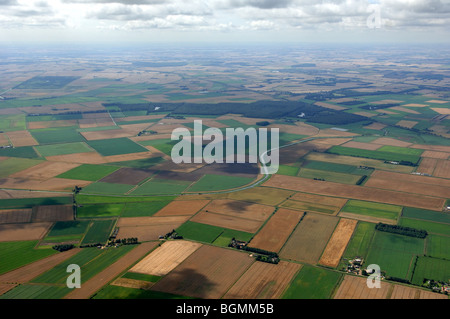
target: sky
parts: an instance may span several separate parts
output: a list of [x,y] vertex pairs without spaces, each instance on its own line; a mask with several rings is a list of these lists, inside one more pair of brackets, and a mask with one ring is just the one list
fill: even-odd
[[166,43],[198,42],[203,43],[230,42],[236,43],[269,42],[275,43],[282,42],[296,43],[307,42],[363,42],[381,42],[408,43],[435,42],[448,43],[450,38],[450,0],[188,0],[0,0],[0,41],[4,43],[26,42],[53,43],[126,43],[130,42],[141,43],[159,42]]

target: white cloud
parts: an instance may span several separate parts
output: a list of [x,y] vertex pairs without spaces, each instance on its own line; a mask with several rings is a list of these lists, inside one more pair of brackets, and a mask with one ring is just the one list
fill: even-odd
[[0,27],[4,29],[39,28],[76,28],[83,32],[89,32],[89,29],[116,30],[145,30],[162,29],[175,31],[199,31],[235,32],[252,30],[256,31],[267,30],[283,33],[300,28],[320,32],[331,30],[335,32],[341,30],[346,32],[350,30],[359,31],[366,27],[366,21],[376,5],[379,9],[384,28],[400,31],[412,31],[433,32],[437,30],[449,33],[448,26],[450,22],[450,0],[273,0],[195,0],[191,1],[177,0],[6,0],[0,0]]

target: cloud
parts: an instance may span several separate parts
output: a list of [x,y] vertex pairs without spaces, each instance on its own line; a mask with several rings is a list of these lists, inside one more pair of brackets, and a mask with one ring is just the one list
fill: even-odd
[[0,0],[0,6],[7,6],[14,5],[18,4],[17,0]]
[[295,0],[224,0],[220,0],[216,2],[216,6],[220,8],[235,8],[250,7],[262,9],[284,8],[289,6]]
[[109,30],[142,30],[162,29],[176,31],[199,31],[234,32],[238,35],[240,31],[275,31],[281,34],[300,29],[315,31],[333,31],[361,30],[368,27],[366,21],[376,7],[380,14],[384,28],[406,31],[431,30],[439,29],[447,32],[450,21],[450,0],[272,0],[194,0],[190,1],[180,0],[0,0],[0,26],[4,28],[20,28],[26,26],[64,28],[74,24],[86,30],[99,28]]
[[166,4],[171,1],[169,0],[62,0],[63,3],[68,3],[89,4],[115,4],[134,5],[145,5],[162,4]]

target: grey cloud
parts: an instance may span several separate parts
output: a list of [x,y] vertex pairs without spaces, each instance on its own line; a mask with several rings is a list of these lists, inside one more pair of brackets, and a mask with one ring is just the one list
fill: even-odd
[[290,5],[295,0],[226,0],[224,1],[220,1],[216,3],[217,6],[223,8],[231,8],[252,7],[262,9],[284,8]]
[[18,4],[17,0],[0,0],[0,6],[18,5],[16,4]]
[[63,3],[69,3],[90,4],[115,4],[134,5],[144,5],[163,4],[171,1],[163,0],[62,0]]

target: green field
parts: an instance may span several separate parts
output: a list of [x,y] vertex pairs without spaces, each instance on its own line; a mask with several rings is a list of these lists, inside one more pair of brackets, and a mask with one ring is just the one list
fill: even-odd
[[177,144],[179,142],[177,140],[173,141],[170,139],[157,139],[153,140],[141,141],[138,143],[144,146],[152,146],[168,156],[171,156],[171,153],[173,146]]
[[442,259],[420,256],[417,261],[413,277],[411,282],[416,285],[422,285],[424,279],[432,279],[438,281],[448,282],[450,277],[450,260],[446,259]]
[[331,298],[332,294],[340,279],[341,275],[339,273],[321,268],[314,267],[307,265],[303,265],[301,269],[282,296],[283,299],[327,299]]
[[224,231],[224,229],[220,227],[204,224],[188,221],[175,230],[184,238],[202,242],[211,243],[215,241]]
[[111,203],[112,204],[99,204],[85,205],[81,205],[82,207],[77,207],[77,218],[96,218],[105,217],[120,216],[125,206],[124,202],[115,204]]
[[384,232],[376,231],[365,263],[368,264],[376,264],[381,267],[381,271],[385,271],[387,276],[411,280],[412,270],[413,261],[417,255],[424,255],[425,240],[423,239]]
[[396,221],[402,210],[402,207],[393,205],[362,201],[358,200],[349,200],[346,204],[341,210],[342,212],[346,212],[364,215],[373,217],[391,219]]
[[22,284],[0,296],[0,299],[61,299],[72,290],[65,286],[59,286],[28,284]]
[[100,249],[96,248],[83,248],[80,252],[61,263],[50,270],[44,273],[31,281],[33,283],[60,284],[65,284],[68,276],[69,275],[66,270],[68,265],[73,264],[79,265],[81,269],[81,284],[82,284],[95,275],[116,261],[134,248],[136,245],[128,245],[117,248]]
[[97,140],[87,141],[87,143],[90,147],[94,149],[103,156],[108,156],[126,154],[143,152],[147,152],[148,150],[140,145],[134,142],[127,138],[114,138],[112,139]]
[[70,243],[71,244],[78,245],[82,239],[82,238],[84,234],[77,234],[75,235],[56,236],[50,237],[45,237],[40,243],[39,248],[50,248],[54,246],[56,244]]
[[137,160],[134,160],[126,161],[109,163],[109,165],[124,167],[128,167],[140,169],[146,169],[150,168],[155,165],[165,161],[165,159],[161,157],[152,157],[154,158],[149,158]]
[[327,162],[313,161],[305,161],[302,167],[310,169],[327,171],[339,173],[359,175],[370,175],[373,170],[371,169],[361,169],[356,166],[349,165],[336,163]]
[[344,259],[352,259],[356,257],[366,258],[375,232],[375,224],[366,222],[359,221],[355,230],[349,242],[345,251],[344,256],[343,254]]
[[403,218],[400,218],[399,225],[413,228],[417,229],[421,229],[425,230],[429,233],[447,235],[445,236],[450,236],[450,229],[449,225],[445,224],[427,221],[415,219],[405,218],[401,217]]
[[292,176],[297,176],[299,169],[300,168],[286,165],[279,165],[279,166],[278,170],[276,174]]
[[214,239],[213,244],[219,246],[224,247],[228,247],[233,237],[237,240],[244,241],[248,242],[253,236],[253,234],[251,233],[228,229],[224,229],[223,233],[215,240]]
[[138,197],[126,196],[111,196],[91,195],[87,195],[80,194],[76,195],[77,204],[95,204],[118,203],[124,203],[143,202],[147,202],[173,200],[177,197],[175,196],[161,196],[141,197],[143,196]]
[[402,213],[402,217],[411,218],[430,221],[435,222],[450,224],[450,213],[439,212],[422,209],[409,207],[405,207]]
[[30,79],[29,79],[14,87],[16,89],[60,89],[62,88],[71,82],[79,78],[75,76],[36,76]]
[[301,168],[298,176],[301,177],[311,179],[322,179],[326,181],[334,182],[339,183],[355,185],[361,178],[361,176],[349,174],[340,173],[329,171],[320,170],[305,168]]
[[112,219],[110,220],[97,220],[93,221],[82,241],[81,245],[90,244],[95,244],[99,243],[101,244],[105,244],[109,237],[116,222],[116,220]]
[[151,216],[157,212],[171,202],[171,198],[167,200],[157,201],[146,202],[126,203],[124,208],[121,214],[121,217],[136,217]]
[[59,221],[54,224],[47,236],[48,237],[64,236],[84,234],[86,231],[89,225],[90,221],[86,220],[77,220],[75,221]]
[[438,258],[442,258],[450,260],[450,237],[444,236],[435,235],[433,234],[434,235],[429,235],[427,238],[427,246],[426,248],[427,256]]
[[0,156],[12,157],[17,158],[26,158],[30,159],[39,158],[39,156],[36,152],[32,146],[22,146],[24,147],[5,148],[1,148],[0,151]]
[[0,209],[19,208],[31,208],[35,206],[46,205],[63,205],[72,204],[72,197],[46,197],[42,198],[28,198],[6,199],[0,199]]
[[119,167],[104,165],[87,164],[83,164],[66,172],[57,176],[59,178],[74,179],[78,180],[95,181],[99,180],[108,175],[119,169]]
[[202,177],[194,184],[185,191],[190,192],[215,191],[237,188],[244,186],[254,181],[253,178],[233,176],[207,174]]
[[26,129],[26,119],[24,114],[18,114],[16,115],[12,115],[2,116],[0,119],[0,131],[6,132],[11,131],[27,130]]
[[57,253],[57,250],[42,249],[44,250],[33,249],[39,243],[36,241],[18,241],[16,242],[0,242],[0,274],[3,274],[7,272],[18,268],[36,261],[52,255]]
[[113,194],[122,195],[128,192],[133,188],[134,188],[134,185],[122,184],[110,183],[100,182],[96,182],[87,186],[82,189],[81,193],[100,194]]
[[93,152],[93,150],[87,146],[84,142],[76,142],[72,143],[68,143],[56,144],[37,146],[35,147],[39,154],[44,157],[54,156],[58,155],[62,155],[78,153],[82,153]]
[[192,183],[187,181],[177,181],[165,179],[154,178],[146,182],[133,191],[130,195],[160,195],[169,194],[167,195],[176,194],[180,194]]
[[377,150],[371,151],[373,150],[365,150],[359,149],[340,146],[334,146],[327,150],[327,153],[348,156],[360,157],[365,158],[381,160],[388,161],[403,161],[412,163],[416,164],[420,161],[420,156],[414,155],[405,154],[401,153],[385,152]]
[[63,128],[51,128],[30,130],[30,132],[40,145],[49,144],[68,143],[81,142],[85,141],[84,137],[76,131],[76,128],[70,127],[65,127]]
[[3,178],[15,173],[26,169],[36,165],[43,162],[40,160],[31,159],[23,158],[9,158],[2,161],[1,160],[1,165],[0,178]]
[[385,145],[380,148],[377,151],[394,153],[407,155],[420,156],[423,152],[424,151],[420,149],[401,147],[386,145]]

